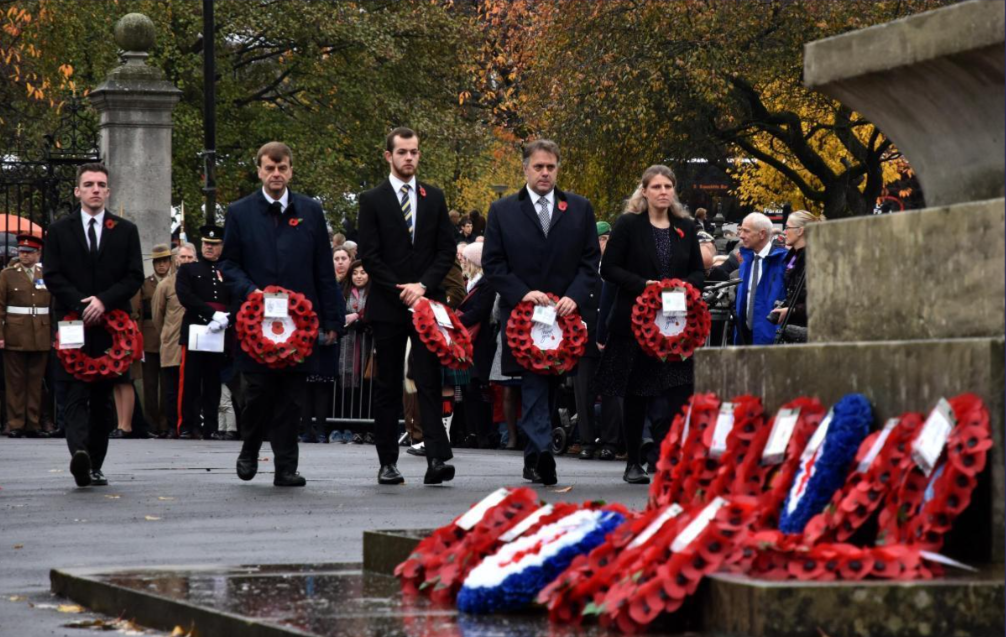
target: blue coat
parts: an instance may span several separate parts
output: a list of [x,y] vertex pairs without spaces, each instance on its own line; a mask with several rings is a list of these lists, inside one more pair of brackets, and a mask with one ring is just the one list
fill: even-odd
[[[312,198],[289,192],[289,205],[277,224],[269,212],[269,204],[260,189],[254,193],[230,205],[227,210],[223,250],[219,265],[236,308],[255,290],[276,285],[304,294],[311,302],[319,318],[321,333],[333,330],[344,333],[345,302],[336,281],[325,219],[320,204]],[[311,356],[301,364],[284,370],[303,373],[319,373],[317,346]],[[261,373],[272,371],[254,362],[241,350],[237,362],[239,371]],[[298,226],[289,225],[290,218],[302,219]]]
[[[787,250],[774,245],[762,265],[762,270],[756,293],[753,314],[753,325],[749,326],[752,332],[752,344],[757,345],[773,344],[777,326],[769,322],[767,317],[774,308],[775,301],[785,299],[786,293],[784,278]],[[735,308],[738,326],[745,325],[747,292],[751,274],[751,265],[754,260],[754,251],[742,247],[739,251],[743,259],[739,269],[739,276],[742,280],[736,298]],[[735,333],[735,343],[742,344],[739,334],[739,328]]]
[[[589,202],[583,197],[556,189],[549,233],[546,238],[526,187],[522,187],[518,193],[494,202],[490,207],[483,251],[482,262],[484,274],[500,296],[501,329],[505,330],[512,309],[530,290],[552,293],[559,297],[568,296],[582,309],[588,306],[597,281],[600,253],[594,212]],[[520,375],[526,370],[516,362],[503,337],[502,372],[506,375]]]

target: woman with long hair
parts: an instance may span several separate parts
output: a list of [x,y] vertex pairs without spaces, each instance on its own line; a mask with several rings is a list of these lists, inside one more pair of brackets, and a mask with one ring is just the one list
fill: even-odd
[[788,325],[807,327],[805,273],[806,226],[826,220],[823,215],[818,216],[803,209],[789,213],[783,232],[785,244],[789,251],[785,257],[784,285],[786,289],[786,305],[775,309],[770,313],[778,315],[780,323],[788,317]]
[[[704,270],[695,224],[688,217],[676,195],[677,180],[672,170],[665,165],[654,165],[646,169],[622,216],[615,223],[601,265],[602,278],[617,288],[615,303],[609,319],[609,336],[594,378],[594,386],[601,395],[623,397],[623,434],[627,450],[627,464],[623,479],[632,484],[648,484],[650,479],[642,467],[641,446],[644,423],[649,415],[654,444],[650,452],[658,450],[672,419],[693,392],[693,364],[692,360],[663,362],[644,353],[632,333],[631,314],[636,299],[648,285],[664,279],[682,279],[701,290],[704,280]],[[652,467],[656,460],[655,454],[648,459]]]

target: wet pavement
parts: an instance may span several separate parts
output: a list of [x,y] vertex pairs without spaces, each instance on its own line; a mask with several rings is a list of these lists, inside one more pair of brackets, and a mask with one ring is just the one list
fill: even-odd
[[[444,487],[422,487],[425,460],[402,454],[399,465],[408,482],[403,487],[381,487],[376,484],[376,451],[371,445],[301,445],[301,470],[309,482],[304,489],[278,489],[272,486],[271,453],[265,448],[259,476],[251,483],[240,482],[233,473],[239,443],[194,441],[112,440],[104,471],[111,485],[77,490],[67,468],[69,457],[64,440],[0,439],[0,636],[81,635],[81,630],[64,627],[91,614],[59,612],[59,605],[68,603],[49,594],[49,570],[55,568],[152,567],[175,564],[313,564],[354,563],[362,559],[362,531],[374,529],[432,528],[444,524],[500,485],[526,485],[520,478],[521,454],[509,451],[456,450],[457,479]],[[645,506],[646,488],[623,483],[621,463],[559,458],[559,485],[537,490],[549,502],[601,499],[639,508]],[[521,616],[503,619],[502,625],[521,624]],[[431,611],[422,615],[435,622],[440,615]]]

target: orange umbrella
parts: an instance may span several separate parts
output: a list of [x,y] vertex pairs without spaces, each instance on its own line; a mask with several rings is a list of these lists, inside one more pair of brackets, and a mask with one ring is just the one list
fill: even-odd
[[24,217],[10,214],[0,214],[0,232],[6,232],[14,234],[19,234],[28,233],[39,237],[43,236],[42,228],[37,224]]

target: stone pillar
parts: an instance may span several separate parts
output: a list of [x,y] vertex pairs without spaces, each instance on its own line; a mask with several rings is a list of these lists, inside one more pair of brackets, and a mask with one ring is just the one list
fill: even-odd
[[118,20],[114,31],[115,41],[122,50],[123,64],[110,72],[103,83],[88,95],[100,118],[100,153],[110,173],[111,198],[108,209],[134,222],[138,226],[147,274],[151,271],[150,251],[154,244],[170,242],[172,153],[172,111],[182,92],[164,79],[161,70],[145,63],[154,42],[155,34],[153,22],[143,14],[131,13]]

